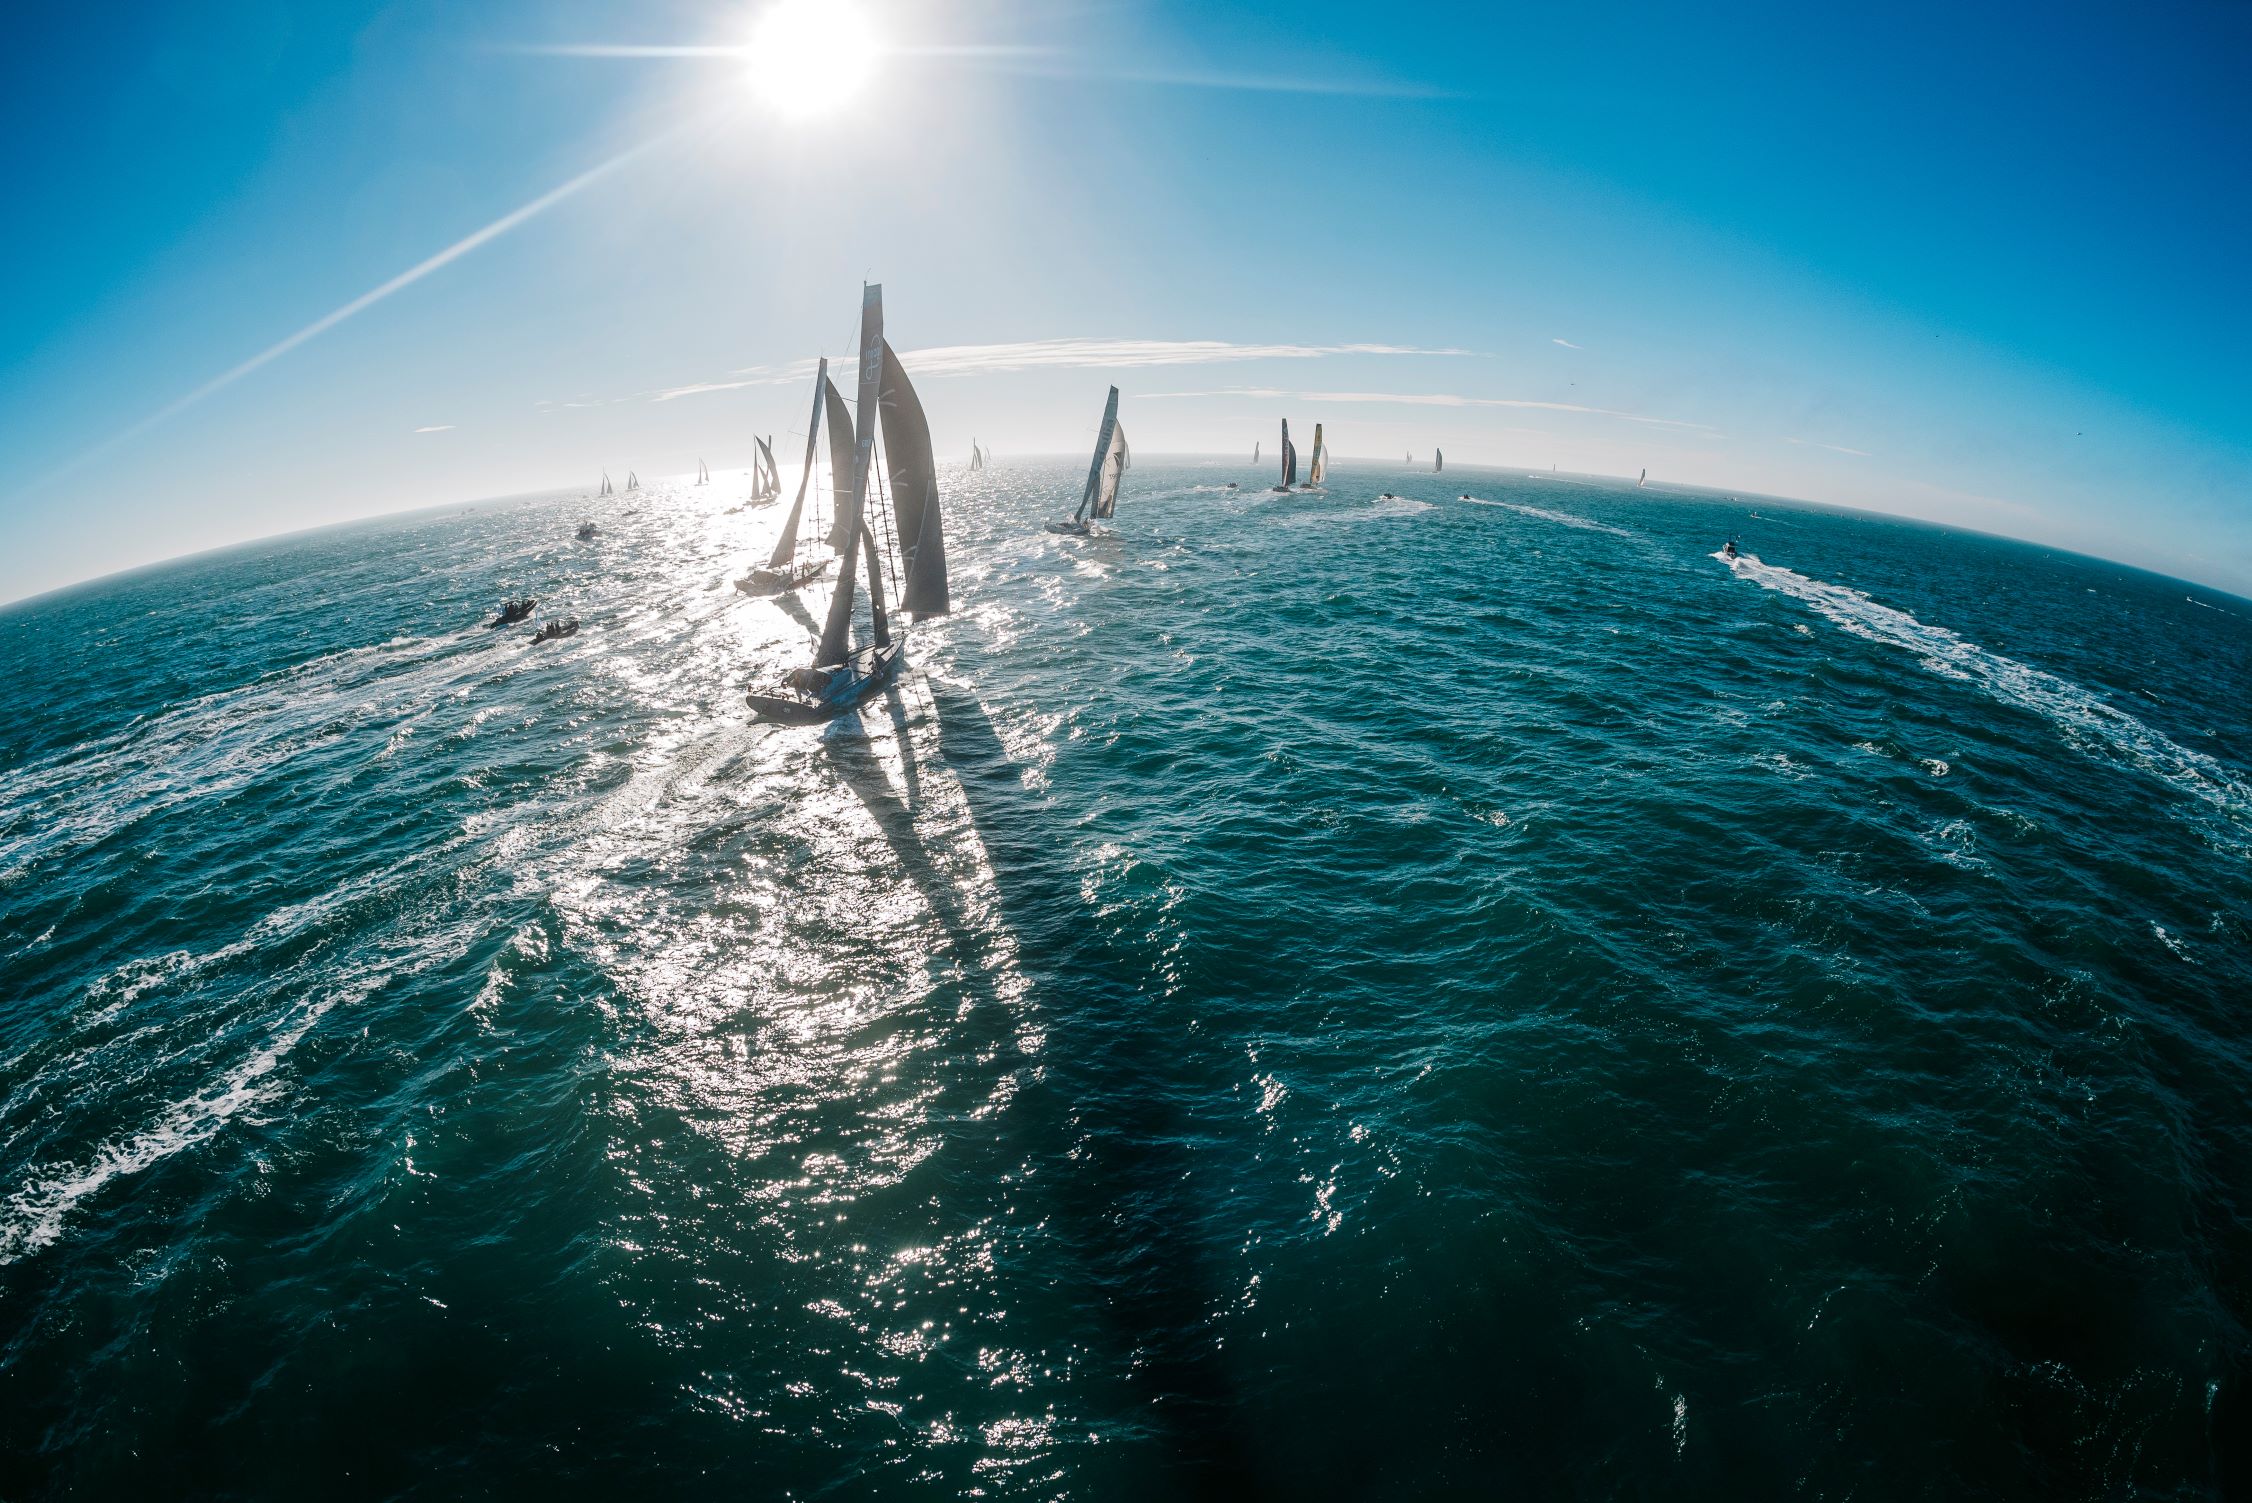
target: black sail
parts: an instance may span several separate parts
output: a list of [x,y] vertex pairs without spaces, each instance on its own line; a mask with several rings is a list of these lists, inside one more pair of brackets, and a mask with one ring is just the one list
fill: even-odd
[[815,467],[816,443],[822,415],[822,392],[827,385],[826,370],[827,363],[824,357],[819,365],[808,432],[805,458],[800,487],[775,548],[768,561],[768,567],[778,569],[789,563],[794,556],[801,517]]
[[854,478],[854,424],[851,412],[832,381],[824,380],[832,471],[833,497],[833,519],[828,541],[832,549],[841,554],[846,548],[846,521]]
[[949,613],[950,601],[935,464],[927,420],[908,377],[887,341],[882,348],[883,386],[880,401],[888,474],[904,579],[900,606],[920,618]]

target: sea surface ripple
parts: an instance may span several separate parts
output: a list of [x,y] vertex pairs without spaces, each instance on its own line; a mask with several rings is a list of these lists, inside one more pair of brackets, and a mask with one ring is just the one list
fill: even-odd
[[[754,602],[730,587],[782,521],[731,485],[524,498],[280,540],[108,580],[0,615],[0,1496],[1213,1496],[2216,1497],[2246,1490],[2252,1348],[2252,605],[2085,558],[1867,516],[1492,470],[1435,476],[1343,463],[1325,493],[1274,497],[1242,465],[1156,461],[1134,469],[1111,537],[1050,536],[1082,466],[1028,461],[945,478],[957,614],[919,627],[893,700],[819,730],[750,725],[742,690],[800,659],[825,594]],[[584,626],[556,644],[480,622],[520,592]]]

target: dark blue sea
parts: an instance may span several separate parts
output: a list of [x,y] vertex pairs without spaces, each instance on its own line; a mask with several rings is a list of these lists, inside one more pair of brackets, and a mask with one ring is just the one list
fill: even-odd
[[[1510,471],[1420,474],[1342,462],[1326,493],[1273,497],[1246,465],[1153,461],[1131,470],[1110,537],[1046,534],[1077,497],[1083,458],[945,477],[956,613],[916,627],[896,695],[822,729],[752,725],[743,692],[804,658],[826,587],[777,603],[732,588],[782,522],[731,484],[508,500],[274,541],[102,582],[0,612],[0,1498],[2224,1498],[2252,1481],[2252,603],[2080,557],[1863,515]],[[481,622],[522,593],[583,626],[561,643]]]

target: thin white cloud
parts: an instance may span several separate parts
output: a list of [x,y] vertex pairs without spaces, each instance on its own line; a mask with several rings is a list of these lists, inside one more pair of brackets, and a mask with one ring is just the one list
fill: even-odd
[[1296,391],[1246,387],[1211,391],[1139,393],[1142,400],[1238,398],[1297,401],[1313,404],[1382,404],[1461,408],[1492,408],[1548,411],[1592,416],[1677,430],[1711,433],[1717,431],[1705,424],[1582,405],[1523,399],[1477,397],[1443,393],[1418,394],[1398,393]]
[[[1244,344],[1206,340],[1178,341],[1121,339],[1064,338],[995,344],[933,347],[903,352],[900,359],[919,378],[1001,373],[1046,368],[1090,368],[1111,369],[1194,365],[1276,359],[1313,359],[1344,355],[1389,356],[1467,356],[1474,352],[1458,348],[1428,348],[1371,343],[1319,345],[1289,344]],[[751,367],[731,373],[740,379],[686,384],[652,393],[651,400],[661,401],[752,386],[799,383],[811,377],[817,364],[810,359],[779,366]]]
[[449,424],[418,427],[412,431],[419,434],[453,431],[455,425]]
[[1572,350],[1581,350],[1583,347],[1561,337],[1552,339],[1553,344]]
[[1856,457],[1872,457],[1869,451],[1835,444],[1792,437],[1785,437],[1783,441],[1790,444],[1808,447],[1817,447]]

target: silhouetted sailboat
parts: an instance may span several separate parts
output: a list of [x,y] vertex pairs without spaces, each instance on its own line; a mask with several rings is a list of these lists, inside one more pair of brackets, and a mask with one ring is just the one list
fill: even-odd
[[1643,468],[1638,479],[1637,484],[1638,488],[1645,487],[1647,483],[1647,469]]
[[[884,603],[882,558],[867,520],[870,477],[875,469],[878,422],[884,435],[904,609],[919,619],[949,613],[950,601],[941,512],[927,421],[910,382],[883,335],[881,287],[864,288],[850,493],[842,493],[831,539],[839,542],[840,570],[812,665],[793,670],[771,692],[748,694],[748,702],[762,719],[795,724],[821,723],[856,707],[894,681],[905,645],[893,636]],[[867,561],[869,640],[865,646],[853,646],[856,573],[863,552]]]
[[1293,487],[1297,475],[1296,452],[1290,440],[1287,419],[1281,421],[1281,474],[1280,483],[1271,489],[1275,492],[1289,492]]
[[1443,451],[1435,449],[1434,454],[1434,464],[1433,473],[1438,473],[1443,471]]
[[1119,388],[1111,386],[1086,485],[1079,507],[1071,520],[1047,523],[1047,531],[1062,534],[1091,535],[1093,522],[1112,518],[1123,473],[1131,465],[1130,454],[1125,434],[1117,419]]
[[832,479],[841,510],[852,469],[852,423],[842,399],[828,378],[826,358],[818,362],[804,464],[796,499],[767,563],[734,583],[739,590],[758,597],[792,591],[825,573],[833,561],[832,557],[800,561],[796,557],[799,533],[809,491],[815,503],[814,531],[819,532],[819,487],[813,484],[818,466],[818,439],[826,412],[828,418]]
[[972,456],[968,467],[971,472],[981,471],[985,466],[984,456],[976,440],[973,438]]
[[1309,490],[1321,488],[1326,480],[1326,447],[1323,437],[1323,425],[1317,422],[1306,480],[1301,488]]

